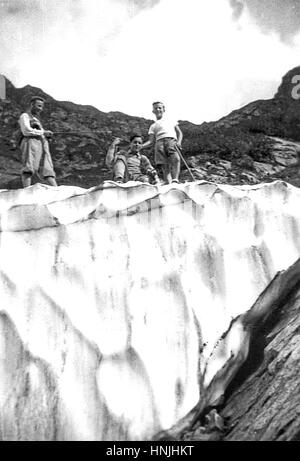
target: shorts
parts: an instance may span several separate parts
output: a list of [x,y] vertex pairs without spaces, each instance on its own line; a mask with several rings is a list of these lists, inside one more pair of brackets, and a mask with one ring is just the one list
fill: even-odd
[[49,150],[49,146],[47,141],[43,141],[37,138],[29,137],[24,137],[21,142],[20,146],[22,155],[22,173],[36,174],[43,179],[47,177],[56,177],[54,170],[51,157]]
[[177,144],[177,140],[173,138],[168,137],[160,140],[156,141],[155,148],[155,163],[159,165],[160,164],[169,164],[171,161],[170,157],[175,154],[180,155],[180,151],[178,146]]

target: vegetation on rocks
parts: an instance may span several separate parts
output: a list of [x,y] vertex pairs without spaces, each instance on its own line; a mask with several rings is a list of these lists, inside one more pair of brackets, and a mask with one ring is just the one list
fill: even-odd
[[[218,121],[196,125],[187,121],[181,121],[180,125],[184,134],[183,153],[196,179],[233,184],[251,184],[278,179],[282,179],[299,186],[298,158],[300,135],[300,102],[292,97],[293,83],[293,75],[300,75],[300,66],[286,73],[276,94],[273,99],[256,101],[234,111]],[[91,106],[78,105],[71,102],[57,101],[40,89],[29,86],[17,89],[7,80],[7,101],[0,101],[0,188],[16,188],[21,186],[19,175],[20,167],[20,154],[13,135],[18,127],[18,118],[27,106],[31,95],[38,94],[46,98],[47,102],[43,118],[44,126],[56,133],[51,144],[51,149],[59,184],[74,185],[85,187],[91,187],[111,178],[111,174],[105,166],[105,156],[108,147],[114,136],[122,137],[125,146],[132,132],[138,132],[146,137],[151,121],[117,112],[104,113]],[[189,174],[183,164],[181,176],[182,181],[190,180]],[[153,152],[147,151],[148,156],[153,162]]]

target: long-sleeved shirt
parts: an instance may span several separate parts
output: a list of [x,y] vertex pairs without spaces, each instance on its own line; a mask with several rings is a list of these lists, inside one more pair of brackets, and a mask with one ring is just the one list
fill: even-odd
[[27,113],[23,113],[20,117],[19,122],[20,128],[23,135],[24,136],[31,136],[42,135],[44,134],[44,130],[40,121],[35,117],[31,114]]

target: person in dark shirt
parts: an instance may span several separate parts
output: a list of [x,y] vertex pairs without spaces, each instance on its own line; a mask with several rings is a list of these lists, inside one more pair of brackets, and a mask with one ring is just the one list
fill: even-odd
[[148,183],[152,181],[157,184],[160,182],[156,171],[146,156],[139,153],[143,144],[142,136],[138,134],[133,134],[130,139],[130,146],[128,150],[122,150],[118,151],[118,147],[121,142],[121,138],[115,138],[108,150],[106,158],[106,166],[113,171],[113,177],[114,181],[122,183],[130,180]]

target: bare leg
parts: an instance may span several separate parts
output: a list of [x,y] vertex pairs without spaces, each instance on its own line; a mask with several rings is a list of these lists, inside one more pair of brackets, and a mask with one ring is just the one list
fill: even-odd
[[45,181],[50,185],[56,187],[57,187],[57,183],[54,177],[52,176],[47,176],[49,177],[45,177]]
[[172,178],[169,166],[168,164],[164,164],[163,166],[163,170],[164,180],[166,184],[170,184],[172,180]]
[[119,159],[121,160],[117,160],[113,167],[114,181],[124,181],[125,170],[126,168],[124,163],[123,160]]
[[32,175],[31,173],[24,172],[21,176],[23,188],[25,188],[31,186]]
[[171,173],[172,179],[178,180],[179,179],[180,169],[180,159],[179,154],[176,153],[172,154],[170,158],[171,165],[170,166]]

